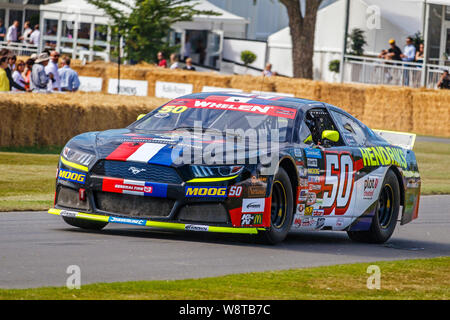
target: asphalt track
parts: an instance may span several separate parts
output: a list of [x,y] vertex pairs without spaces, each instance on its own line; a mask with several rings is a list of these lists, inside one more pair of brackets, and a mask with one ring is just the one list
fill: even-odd
[[111,224],[99,232],[89,232],[66,225],[60,217],[50,215],[44,212],[30,212],[0,213],[0,288],[25,288],[45,286],[64,286],[69,276],[66,272],[69,265],[78,265],[81,270],[81,284],[139,280],[196,278],[247,272],[360,262],[450,256],[450,196],[427,196],[421,198],[419,219],[405,226],[398,226],[390,241],[382,245],[373,245],[354,243],[348,239],[346,233],[337,232],[291,233],[283,244],[275,246],[256,244],[245,237],[200,233],[171,232],[124,225]]

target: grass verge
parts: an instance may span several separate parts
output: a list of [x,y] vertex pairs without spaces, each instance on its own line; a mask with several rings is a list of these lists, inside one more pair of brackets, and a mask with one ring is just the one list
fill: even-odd
[[[450,298],[450,277],[448,273],[450,264],[450,256],[439,258],[351,264],[301,269],[231,275],[219,277],[199,279],[162,281],[148,281],[113,283],[103,283],[81,286],[81,290],[70,290],[65,287],[50,287],[31,289],[0,289],[0,300],[9,299],[56,299],[60,300],[71,299],[79,299],[83,300],[92,299],[106,300],[113,299],[149,299],[168,300],[245,299],[252,300],[337,299],[399,299],[403,300],[412,299],[426,300],[431,299],[439,299],[446,300]],[[381,271],[381,290],[368,290],[367,285],[367,280],[370,275],[366,272],[369,265],[377,265]]]
[[[55,185],[55,172],[58,160],[58,155],[61,149],[60,147],[41,148],[37,147],[26,147],[22,148],[11,148],[17,152],[0,152],[0,211],[35,210],[46,210],[52,205]],[[450,161],[450,144],[435,142],[417,142],[415,148],[422,180],[422,195],[439,194],[450,194],[450,172],[446,166]],[[45,152],[54,154],[40,154]]]

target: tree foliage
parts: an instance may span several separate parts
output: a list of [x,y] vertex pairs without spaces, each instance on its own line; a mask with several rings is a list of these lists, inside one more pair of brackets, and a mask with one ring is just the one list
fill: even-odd
[[350,54],[358,56],[362,56],[364,53],[364,47],[367,43],[366,39],[365,38],[365,32],[362,30],[358,28],[354,28],[348,36],[350,40]]
[[100,9],[103,9],[113,22],[112,28],[115,34],[123,37],[125,42],[124,52],[127,58],[136,61],[154,62],[156,59],[157,52],[162,51],[168,54],[177,50],[178,46],[171,46],[167,39],[172,25],[178,22],[187,21],[191,21],[195,15],[221,15],[212,11],[196,10],[198,2],[194,1],[178,0],[137,0],[133,1],[121,0],[86,0]]
[[251,51],[247,50],[245,50],[241,52],[241,59],[245,66],[247,66],[251,64],[257,59],[257,55]]

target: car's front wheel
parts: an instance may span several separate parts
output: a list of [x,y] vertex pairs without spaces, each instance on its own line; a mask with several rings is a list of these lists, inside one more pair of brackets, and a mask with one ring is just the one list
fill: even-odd
[[63,216],[64,221],[68,224],[72,226],[78,227],[83,229],[92,230],[97,230],[97,231],[102,229],[109,223],[105,222],[94,221],[83,219],[79,219],[71,217],[65,217]]
[[271,217],[271,225],[269,229],[261,233],[261,238],[264,243],[275,244],[283,241],[286,237],[292,224],[294,203],[292,186],[288,175],[284,169],[280,167],[279,170],[275,176],[272,186]]
[[373,215],[371,226],[368,231],[348,231],[347,233],[352,240],[360,242],[375,243],[384,243],[391,237],[395,229],[399,213],[400,201],[400,193],[399,184],[395,174],[391,169],[387,173],[382,185],[374,216]]

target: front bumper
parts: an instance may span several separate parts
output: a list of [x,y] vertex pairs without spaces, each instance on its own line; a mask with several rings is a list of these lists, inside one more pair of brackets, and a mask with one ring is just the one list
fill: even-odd
[[195,231],[219,233],[246,234],[256,234],[260,231],[267,230],[264,228],[241,228],[227,227],[211,226],[199,224],[190,224],[154,221],[146,219],[127,218],[110,215],[99,215],[74,211],[70,210],[65,210],[52,208],[48,210],[49,214],[57,215],[79,219],[110,223],[115,223],[133,225],[162,229],[180,230],[187,231]]

